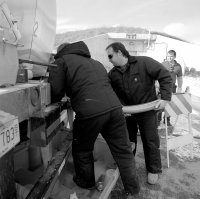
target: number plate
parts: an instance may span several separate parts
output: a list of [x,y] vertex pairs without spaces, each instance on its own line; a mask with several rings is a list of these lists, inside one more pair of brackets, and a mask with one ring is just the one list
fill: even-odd
[[1,157],[17,144],[20,140],[19,129],[18,119],[15,119],[10,121],[4,125],[0,127],[0,157]]

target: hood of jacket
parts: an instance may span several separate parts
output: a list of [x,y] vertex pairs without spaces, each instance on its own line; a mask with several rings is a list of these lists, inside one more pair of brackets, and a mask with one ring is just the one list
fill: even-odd
[[59,49],[57,53],[54,58],[56,59],[64,55],[70,54],[74,54],[79,55],[90,58],[91,56],[91,55],[87,46],[83,41],[78,41],[80,42],[70,43],[62,44],[57,48]]

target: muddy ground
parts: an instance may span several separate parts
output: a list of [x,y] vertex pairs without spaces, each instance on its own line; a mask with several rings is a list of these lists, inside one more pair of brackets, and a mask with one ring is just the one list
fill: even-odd
[[[159,128],[159,132],[161,143],[161,148],[162,168],[162,173],[159,177],[159,181],[157,185],[150,185],[146,183],[147,176],[144,159],[143,150],[141,140],[139,135],[138,138],[138,147],[136,157],[136,164],[141,186],[141,191],[138,198],[145,199],[200,199],[200,140],[198,134],[200,134],[200,115],[196,113],[192,115],[192,125],[195,136],[193,143],[193,156],[193,160],[190,155],[190,150],[189,146],[185,146],[172,151],[170,151],[170,166],[171,167],[167,168],[167,160],[165,148],[165,139],[164,137],[165,133],[164,124]],[[121,181],[119,180],[115,188],[115,191],[112,192],[112,198],[119,198],[116,193],[121,186]],[[186,126],[186,122],[180,120],[178,130],[174,130],[174,134],[178,134],[181,135],[180,126]],[[183,133],[186,133],[185,129]]]

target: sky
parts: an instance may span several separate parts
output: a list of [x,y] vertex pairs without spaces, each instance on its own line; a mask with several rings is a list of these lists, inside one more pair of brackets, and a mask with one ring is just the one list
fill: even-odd
[[153,31],[157,31],[167,33],[171,35],[176,36],[189,41],[200,44],[200,0],[70,0],[56,0],[57,4],[57,33],[62,33],[75,30],[87,29],[97,27],[108,27],[112,26],[114,27],[119,26],[138,27],[145,28]]

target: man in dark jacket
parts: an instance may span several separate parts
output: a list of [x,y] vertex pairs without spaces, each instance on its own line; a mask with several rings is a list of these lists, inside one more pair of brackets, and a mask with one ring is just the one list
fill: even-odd
[[159,80],[158,81],[160,85],[161,99],[156,105],[154,110],[141,113],[133,114],[126,118],[127,126],[129,133],[130,140],[135,143],[134,156],[136,151],[137,139],[137,133],[139,128],[141,137],[143,144],[145,159],[146,166],[148,173],[148,177],[147,181],[151,184],[155,184],[158,179],[158,175],[161,171],[161,160],[159,148],[160,143],[158,134],[157,129],[157,124],[156,111],[164,108],[167,102],[171,100],[172,80],[168,70],[163,67],[160,63],[156,61],[151,58],[142,56],[130,56],[128,51],[127,51],[122,43],[117,42],[109,45],[106,49],[110,62],[115,66],[109,73],[109,77],[111,81],[111,84],[114,90],[120,99],[123,105],[138,105],[146,103],[151,102],[157,99],[155,87],[155,80]]
[[63,44],[58,48],[58,52],[55,56],[55,62],[58,66],[56,70],[50,71],[49,81],[51,85],[52,93],[52,100],[55,102],[60,100],[66,94],[71,100],[72,107],[75,112],[75,119],[73,125],[73,134],[72,153],[74,162],[74,166],[76,174],[73,181],[82,188],[91,189],[95,187],[93,151],[95,141],[100,131],[106,141],[117,164],[121,175],[125,190],[131,194],[135,194],[139,192],[139,185],[136,173],[135,162],[132,152],[121,104],[111,86],[109,80],[107,73],[103,65],[99,62],[91,58],[91,56],[88,48],[84,42],[80,41],[72,44]]

